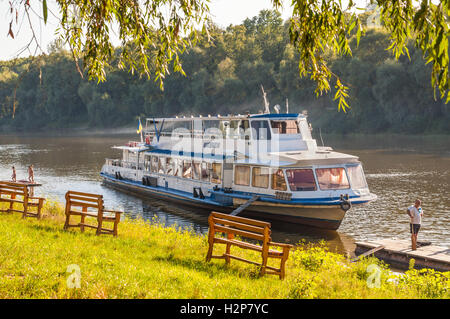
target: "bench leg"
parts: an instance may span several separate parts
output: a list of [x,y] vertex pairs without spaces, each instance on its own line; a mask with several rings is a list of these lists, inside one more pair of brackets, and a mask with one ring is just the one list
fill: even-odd
[[[8,213],[11,213],[11,211],[13,208],[14,203],[12,202],[10,202],[10,207],[9,205]],[[11,196],[11,199],[15,199],[16,197],[15,193],[14,195],[13,193]]]
[[209,243],[209,246],[206,258],[206,262],[209,262],[211,259],[213,248],[213,244],[211,243]]
[[284,279],[285,275],[285,264],[288,258],[289,254],[289,248],[283,247],[283,256],[280,263],[280,272],[279,277],[280,279]]
[[120,221],[120,214],[117,214],[116,212],[115,217],[113,232],[113,236],[116,237],[117,237],[117,234],[118,224]]
[[266,271],[266,269],[268,258],[268,246],[264,247],[263,246],[262,257],[262,262],[260,272],[260,276],[261,276],[265,275]]
[[208,262],[211,260],[212,256],[214,241],[214,236],[215,234],[214,229],[214,225],[212,222],[212,218],[211,216],[208,218],[209,224],[208,240],[209,246],[206,258],[206,262]]
[[[86,215],[82,214],[81,217],[80,224],[84,224],[85,223],[85,219]],[[83,213],[87,213],[87,207],[83,207],[82,210]],[[80,225],[80,228],[81,232],[84,232],[84,225]]]
[[102,215],[99,214],[101,214],[99,211],[98,221],[98,225],[96,233],[96,235],[100,235],[102,230]]
[[262,250],[262,260],[260,272],[260,276],[261,276],[265,275],[269,252],[270,232],[269,228],[265,226],[264,231],[264,238]]
[[28,206],[27,201],[24,201],[23,208],[23,215],[22,217],[23,219],[27,217],[28,211]]
[[70,214],[66,214],[66,218],[64,226],[64,230],[68,230],[67,229],[69,225],[70,219]]
[[230,264],[230,257],[226,255],[229,255],[230,253],[231,244],[226,244],[226,250],[225,261],[227,265]]
[[[226,245],[226,254],[229,255],[231,252],[231,245],[232,244],[228,243]],[[225,258],[226,264],[230,264],[230,257],[228,256],[225,256]],[[234,235],[232,234],[227,234],[227,239],[231,240],[232,239],[234,238]]]
[[44,200],[43,199],[39,199],[39,201],[37,209],[37,213],[36,215],[37,219],[41,219],[41,212],[43,205]]
[[86,216],[85,215],[81,215],[80,226],[81,233],[82,232],[84,232],[84,228],[85,218]]
[[262,276],[264,276],[266,271],[266,269],[267,259],[263,258],[263,260],[260,271],[259,275]]

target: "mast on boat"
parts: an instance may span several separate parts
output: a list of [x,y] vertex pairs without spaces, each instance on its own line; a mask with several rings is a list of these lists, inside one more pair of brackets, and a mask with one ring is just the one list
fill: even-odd
[[269,103],[267,99],[267,95],[265,91],[264,90],[263,86],[261,83],[261,88],[263,95],[264,102],[265,108],[264,113],[266,114],[270,113]]

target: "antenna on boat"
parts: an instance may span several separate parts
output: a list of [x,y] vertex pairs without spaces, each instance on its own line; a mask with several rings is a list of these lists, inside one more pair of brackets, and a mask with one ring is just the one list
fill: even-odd
[[319,126],[319,133],[322,144],[323,147],[324,145],[324,144],[321,133],[321,129]]
[[265,108],[264,113],[267,114],[265,113],[270,113],[269,104],[268,99],[267,101],[267,96],[266,92],[265,92],[262,84],[261,83],[261,88],[263,95],[264,102]]
[[289,113],[289,109],[288,98],[286,98],[286,113]]

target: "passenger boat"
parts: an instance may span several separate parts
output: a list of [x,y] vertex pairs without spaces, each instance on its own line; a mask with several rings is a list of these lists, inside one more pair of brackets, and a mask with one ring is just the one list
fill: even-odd
[[131,142],[114,148],[122,150],[122,159],[107,159],[101,171],[105,184],[125,191],[223,212],[245,215],[262,219],[276,219],[333,230],[338,229],[346,213],[352,206],[365,204],[377,198],[370,192],[358,157],[333,151],[330,147],[318,146],[311,134],[311,127],[308,123],[306,115],[294,113],[263,113],[256,114],[199,117],[148,118],[141,134],[141,141]]

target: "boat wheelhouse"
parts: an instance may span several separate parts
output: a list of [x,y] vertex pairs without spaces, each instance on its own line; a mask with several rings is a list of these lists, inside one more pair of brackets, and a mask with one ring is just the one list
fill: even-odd
[[223,212],[232,212],[241,207],[242,214],[263,219],[276,219],[328,229],[337,229],[351,206],[368,203],[377,197],[370,192],[358,157],[333,151],[330,147],[320,147],[312,137],[310,126],[303,114],[269,114],[171,118],[148,118],[140,142],[129,142],[124,146],[115,146],[123,152],[122,159],[107,159],[101,173],[105,183],[115,188]]

